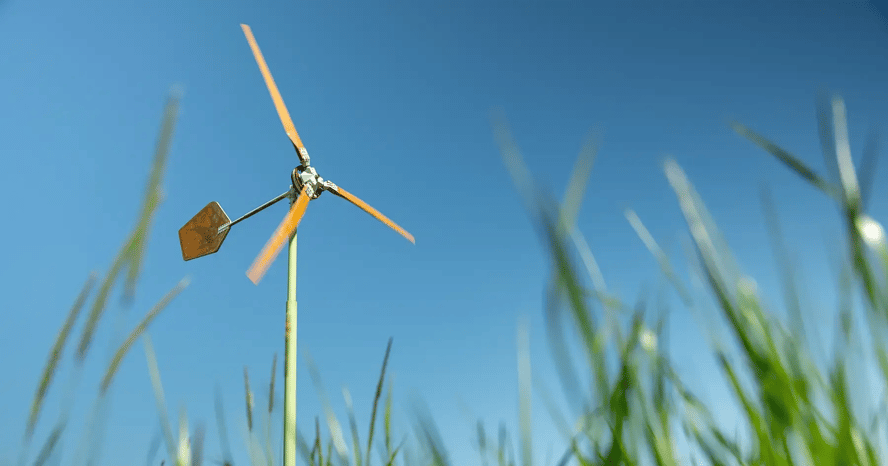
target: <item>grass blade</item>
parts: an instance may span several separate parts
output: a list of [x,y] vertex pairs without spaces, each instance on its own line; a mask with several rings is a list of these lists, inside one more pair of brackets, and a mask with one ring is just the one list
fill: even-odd
[[749,139],[777,158],[803,178],[826,194],[835,199],[839,199],[839,193],[836,186],[818,175],[800,160],[764,137],[758,133],[739,123],[732,122],[731,127],[740,135]]
[[[387,364],[392,346],[393,338],[390,337],[387,346],[383,362],[374,397],[371,414],[368,437],[366,456],[369,466],[370,456],[370,451],[373,439],[375,427],[375,422],[378,404],[382,391]],[[385,444],[389,445],[388,440]]]
[[827,171],[833,183],[840,183],[840,176],[834,142],[835,141],[833,129],[830,120],[831,108],[829,94],[823,90],[819,90],[816,102],[816,114],[818,126],[818,136],[820,140],[822,152]]
[[[554,263],[558,278],[566,292],[573,316],[586,350],[586,355],[592,364],[599,393],[605,393],[606,378],[602,356],[601,339],[596,330],[595,322],[584,300],[585,293],[580,286],[575,269],[568,256],[565,237],[570,230],[564,230],[553,213],[552,202],[548,200],[535,184],[528,168],[524,163],[503,116],[495,114],[494,119],[495,135],[501,150],[502,157],[517,189],[525,200],[528,212],[535,224],[542,230],[541,234]],[[560,359],[564,357],[566,352],[559,340],[551,340],[557,348],[556,356]],[[561,332],[555,329],[555,319],[551,319],[550,334]],[[554,290],[556,296],[560,293],[557,285]]]
[[868,208],[875,176],[876,168],[879,155],[879,145],[878,136],[874,130],[871,130],[867,138],[867,141],[863,151],[859,167],[857,171],[859,178],[860,187],[861,207],[865,212]]
[[342,391],[351,430],[354,451],[354,464],[357,466],[362,466],[362,456],[356,420],[351,396],[349,390],[345,387],[343,387]]
[[392,450],[392,430],[391,426],[392,412],[392,391],[393,393],[391,378],[390,381],[386,397],[383,422],[385,437],[385,447],[386,455],[390,458],[388,465],[394,465],[395,455],[397,453]]
[[60,422],[54,427],[40,451],[34,463],[35,466],[43,466],[55,450],[58,443],[65,428],[66,422]]
[[146,466],[151,466],[154,461],[156,457],[162,441],[162,434],[161,429],[158,429],[155,434],[152,438],[146,457]]
[[217,424],[217,429],[221,446],[223,453],[223,461],[225,465],[230,466],[232,465],[232,458],[227,430],[227,425],[225,421],[223,406],[221,395],[218,385],[217,384],[215,391],[215,409]]
[[831,102],[833,117],[833,125],[836,160],[839,171],[840,179],[845,197],[845,202],[849,205],[859,209],[860,197],[860,189],[857,179],[851,154],[847,127],[846,112],[844,101],[838,97],[834,97]]
[[277,353],[275,353],[273,357],[273,361],[269,386],[268,415],[266,430],[266,454],[269,466],[271,466],[274,462],[274,455],[272,447],[272,415],[274,406],[275,388],[276,365],[277,359]]
[[245,399],[246,413],[248,426],[248,430],[251,434],[253,430],[253,394],[250,388],[249,378],[248,373],[248,368],[244,365],[244,375],[245,395]]
[[796,281],[789,252],[784,242],[779,220],[770,191],[767,187],[763,186],[761,193],[762,208],[765,214],[765,218],[772,241],[772,251],[777,261],[783,280],[784,298],[796,335],[805,342],[805,330],[801,310],[801,304],[799,300],[799,295],[796,285]]
[[531,427],[531,367],[529,341],[529,332],[527,319],[524,319],[519,325],[517,337],[517,348],[519,395],[519,419],[521,434],[521,443],[523,466],[529,466],[533,465]]
[[476,427],[477,443],[482,461],[482,466],[487,466],[487,446],[486,435],[482,420],[478,419]]
[[205,435],[205,427],[201,422],[195,429],[192,439],[191,466],[202,466],[203,456],[203,443]]
[[26,435],[28,439],[32,436],[42,405],[59,363],[66,342],[73,326],[82,309],[85,302],[95,283],[97,276],[94,271],[86,281],[68,315],[53,345],[33,400],[26,429]]
[[146,315],[143,319],[132,331],[124,343],[120,346],[107,369],[102,381],[100,391],[102,395],[106,392],[122,360],[136,340],[146,331],[148,327],[159,314],[162,310],[166,308],[172,300],[188,286],[190,279],[185,277],[155,305]]
[[[149,189],[143,201],[145,207],[134,229],[128,237],[112,264],[100,287],[98,295],[89,314],[78,345],[77,356],[78,363],[82,364],[88,351],[94,332],[105,309],[108,296],[113,285],[125,266],[130,266],[125,285],[125,296],[131,296],[134,292],[135,281],[141,266],[141,257],[144,251],[144,240],[148,231],[150,214],[159,202],[159,194],[157,189],[153,190]],[[164,135],[171,137],[172,133],[172,127],[178,107],[178,97],[174,95],[168,104],[162,131],[162,143]],[[152,177],[158,178],[149,180],[149,187],[158,185],[166,156],[166,149],[157,152],[152,166],[158,169],[152,171]],[[169,147],[168,141],[160,147]],[[134,265],[130,263],[134,260],[139,262]]]
[[134,296],[136,283],[142,266],[142,259],[145,253],[151,221],[154,213],[161,200],[161,190],[160,186],[170,149],[182,93],[181,89],[172,89],[165,106],[164,115],[144,199],[140,214],[135,236],[130,248],[130,257],[128,271],[124,287],[124,300],[131,302]]
[[81,365],[84,361],[92,340],[93,335],[100,319],[103,314],[106,307],[107,299],[111,289],[126,263],[128,259],[127,253],[132,240],[132,235],[125,243],[115,258],[110,269],[104,278],[88,315],[86,323],[82,332],[76,355],[76,361]]
[[183,406],[180,411],[179,426],[179,438],[177,452],[177,460],[176,462],[177,466],[190,466],[189,462],[192,456],[191,451],[191,446],[188,431],[188,426],[186,409]]
[[277,357],[276,352],[273,357],[273,362],[272,366],[270,382],[269,387],[269,395],[268,412],[270,416],[273,411],[274,406],[275,386],[276,367]]
[[586,138],[580,153],[577,159],[569,181],[559,213],[559,223],[568,231],[572,230],[576,224],[583,197],[585,194],[588,183],[600,145],[598,136],[590,131]]
[[341,427],[331,407],[321,380],[320,373],[308,351],[303,352],[312,379],[324,410],[328,427],[333,445],[336,449],[340,459],[344,459],[348,458],[348,449],[346,445]]
[[660,267],[661,271],[675,288],[683,302],[688,306],[692,305],[692,300],[690,294],[678,278],[666,254],[659,246],[649,231],[644,225],[634,210],[630,209],[625,209],[624,214],[630,224],[649,251],[656,259]]
[[[424,407],[417,406],[415,410],[416,420],[416,434],[423,446],[431,456],[430,460],[431,466],[446,466],[450,464],[445,446],[442,441],[436,425]],[[409,462],[406,464],[415,464]]]
[[149,371],[163,435],[167,448],[168,457],[172,462],[172,459],[177,457],[174,437],[169,421],[167,408],[162,383],[155,353],[148,332],[142,333],[142,339],[145,350]]

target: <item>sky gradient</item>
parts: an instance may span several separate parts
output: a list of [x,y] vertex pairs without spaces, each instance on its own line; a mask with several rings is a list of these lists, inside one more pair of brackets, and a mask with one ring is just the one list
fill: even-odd
[[[350,389],[363,438],[386,341],[395,337],[390,364],[397,410],[396,439],[408,433],[412,399],[424,399],[438,423],[454,464],[475,464],[473,419],[517,427],[516,326],[522,315],[530,319],[533,370],[559,395],[545,340],[541,306],[549,263],[500,157],[491,126],[490,109],[501,108],[538,181],[561,197],[585,134],[595,128],[603,140],[578,221],[613,293],[630,302],[659,283],[659,269],[621,212],[630,206],[680,264],[686,225],[660,165],[664,155],[674,156],[704,199],[746,272],[757,279],[764,296],[780,310],[781,296],[758,196],[762,182],[771,187],[815,311],[826,313],[832,304],[830,247],[840,232],[831,202],[727,126],[733,118],[757,130],[824,173],[814,110],[818,90],[839,93],[847,104],[852,152],[858,158],[869,129],[885,132],[888,115],[888,26],[868,3],[763,3],[689,2],[586,7],[566,2],[423,5],[391,2],[370,7],[328,2],[143,2],[98,0],[87,5],[9,0],[0,5],[0,109],[4,170],[0,171],[0,211],[4,212],[1,309],[0,462],[16,458],[30,400],[52,341],[89,271],[105,271],[133,225],[148,175],[167,90],[176,83],[185,90],[163,187],[165,198],[155,217],[141,282],[132,309],[120,313],[116,294],[76,394],[75,427],[92,405],[116,328],[127,329],[185,275],[192,283],[150,327],[173,420],[185,405],[191,422],[206,421],[208,458],[220,458],[213,411],[213,387],[221,386],[236,464],[246,464],[242,370],[247,365],[255,391],[268,382],[272,355],[278,352],[278,400],[282,399],[286,256],[282,254],[258,287],[244,273],[286,212],[283,202],[234,227],[218,254],[184,263],[176,231],[213,199],[235,218],[286,190],[296,159],[239,25],[249,23],[319,174],[362,198],[416,236],[416,246],[348,203],[329,194],[310,204],[299,230],[298,425],[307,432],[322,409],[303,358],[307,350],[316,361],[337,415],[346,421],[341,386]],[[140,464],[159,423],[141,343],[124,360],[112,391],[102,464]],[[728,401],[697,321],[677,304],[670,320],[670,354],[703,399],[716,403]],[[563,448],[540,402],[533,401],[540,461],[560,454]],[[72,364],[69,347],[36,435],[41,442],[55,418]],[[886,166],[878,165],[871,209],[874,218],[885,219]],[[813,316],[831,342],[831,319]],[[75,435],[65,438],[66,459],[80,438]]]

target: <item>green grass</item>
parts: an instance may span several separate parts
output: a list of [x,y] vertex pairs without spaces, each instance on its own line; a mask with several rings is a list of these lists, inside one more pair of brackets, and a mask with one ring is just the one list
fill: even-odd
[[[831,361],[819,361],[805,326],[806,312],[770,193],[763,190],[762,200],[774,255],[781,273],[789,322],[780,321],[761,301],[753,278],[743,275],[708,211],[679,165],[670,158],[662,166],[679,204],[693,242],[686,260],[705,285],[706,293],[694,295],[634,210],[626,210],[626,218],[683,304],[708,324],[706,338],[739,407],[747,445],[717,424],[712,411],[676,373],[665,347],[664,325],[668,312],[663,303],[643,296],[631,305],[611,294],[576,220],[597,152],[597,138],[590,134],[580,154],[562,204],[535,184],[502,115],[495,115],[494,132],[505,163],[553,265],[543,309],[550,346],[565,398],[579,402],[580,410],[569,415],[559,412],[550,390],[532,375],[526,322],[518,327],[518,435],[513,440],[503,423],[494,436],[479,419],[477,426],[478,465],[536,465],[534,452],[553,445],[533,445],[532,393],[540,394],[548,414],[563,434],[558,455],[544,464],[568,465],[704,464],[721,465],[888,465],[885,448],[886,410],[882,399],[888,385],[888,354],[884,344],[888,328],[888,248],[881,225],[866,214],[877,153],[874,138],[868,141],[857,169],[851,158],[842,99],[823,97],[818,112],[820,138],[830,175],[822,176],[763,135],[737,122],[730,127],[756,146],[750,151],[769,154],[838,205],[845,233],[843,248],[833,251],[845,259],[835,282],[841,298],[835,313],[841,331]],[[89,463],[102,438],[85,435],[86,462],[59,458],[58,441],[69,432],[66,407],[38,449],[31,449],[34,432],[72,330],[90,297],[94,298],[73,360],[75,384],[114,285],[123,279],[125,306],[134,295],[153,215],[161,200],[160,186],[178,107],[178,96],[172,96],[167,106],[153,166],[138,222],[105,276],[91,275],[64,322],[37,385],[18,463],[41,465],[53,458],[64,464]],[[411,435],[396,439],[392,425],[393,391],[385,373],[393,342],[389,340],[374,393],[368,428],[358,427],[348,389],[342,391],[347,410],[347,431],[333,413],[316,366],[305,356],[324,408],[311,433],[296,432],[301,461],[310,465],[450,465],[451,461],[433,420],[423,409],[416,409]],[[148,464],[202,465],[203,424],[190,431],[185,409],[181,410],[177,436],[169,420],[159,366],[146,328],[188,283],[184,279],[159,301],[116,351],[100,384],[90,426],[100,431],[104,397],[120,363],[138,339],[142,339],[162,428],[148,449]],[[252,465],[279,465],[274,376],[278,358],[274,354],[266,410],[257,405],[246,367],[244,371],[247,447]],[[222,448],[220,464],[233,465],[221,398],[216,394],[217,431]],[[863,384],[864,376],[849,365],[851,360],[869,362],[880,371],[876,387]],[[855,301],[861,301],[866,332],[854,325]],[[577,336],[581,360],[573,361],[574,350],[563,342]],[[679,458],[678,445],[688,445],[691,460]],[[156,458],[161,445],[166,446],[163,460]]]

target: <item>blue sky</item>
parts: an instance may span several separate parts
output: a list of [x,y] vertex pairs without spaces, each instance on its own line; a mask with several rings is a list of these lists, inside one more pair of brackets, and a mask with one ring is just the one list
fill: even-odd
[[[212,199],[234,218],[286,190],[296,159],[238,23],[250,24],[318,172],[382,211],[417,237],[415,246],[346,202],[328,195],[311,204],[299,230],[299,346],[316,360],[337,413],[345,420],[340,387],[349,386],[363,434],[386,341],[395,337],[390,365],[400,419],[396,436],[407,433],[411,397],[418,395],[430,406],[456,464],[473,464],[473,417],[515,426],[517,407],[515,335],[519,317],[530,317],[533,371],[556,389],[543,331],[542,295],[549,264],[501,160],[489,119],[491,107],[501,107],[539,181],[561,196],[585,134],[594,127],[603,140],[579,221],[611,289],[629,302],[659,280],[656,265],[621,213],[632,206],[657,239],[679,260],[686,225],[659,163],[666,154],[676,157],[713,213],[744,268],[778,309],[781,297],[757,194],[760,183],[770,184],[817,313],[829,310],[831,270],[825,248],[837,239],[834,210],[826,199],[726,126],[734,118],[771,137],[811,165],[823,171],[813,108],[818,89],[837,92],[847,100],[852,150],[858,156],[868,129],[886,130],[888,32],[884,19],[866,3],[750,5],[723,2],[584,7],[565,2],[432,5],[275,2],[157,3],[96,1],[86,5],[9,0],[0,7],[0,75],[4,170],[0,171],[0,211],[4,212],[0,345],[5,383],[0,383],[0,458],[14,459],[32,393],[54,336],[90,270],[104,272],[134,224],[169,87],[179,83],[185,91],[145,266],[132,310],[109,312],[77,392],[74,427],[92,405],[117,321],[128,328],[185,275],[193,282],[150,327],[172,416],[185,405],[191,422],[206,421],[208,457],[219,458],[212,394],[221,385],[237,464],[245,463],[242,369],[248,365],[254,387],[267,383],[273,353],[282,361],[286,265],[283,254],[257,288],[243,274],[285,213],[282,203],[233,228],[219,254],[182,262],[176,231]],[[124,360],[113,388],[103,464],[132,464],[143,459],[158,420],[141,344]],[[688,311],[676,306],[670,325],[672,356],[703,397],[715,403],[727,401],[698,325]],[[299,357],[298,423],[307,430],[322,411],[304,361]],[[534,404],[539,457],[562,450],[540,402]],[[37,433],[43,439],[55,417],[71,365],[70,350]],[[871,213],[885,219],[884,163],[878,169]],[[69,436],[64,451],[74,451],[79,436]],[[831,338],[831,320],[823,319],[823,331]]]

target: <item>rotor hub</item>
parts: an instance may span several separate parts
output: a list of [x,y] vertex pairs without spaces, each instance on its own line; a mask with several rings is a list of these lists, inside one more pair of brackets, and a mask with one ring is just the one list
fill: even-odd
[[314,167],[306,167],[299,165],[292,172],[291,177],[294,187],[297,193],[301,192],[304,186],[306,189],[306,193],[310,199],[314,199],[318,198],[325,188],[325,181],[317,173]]

